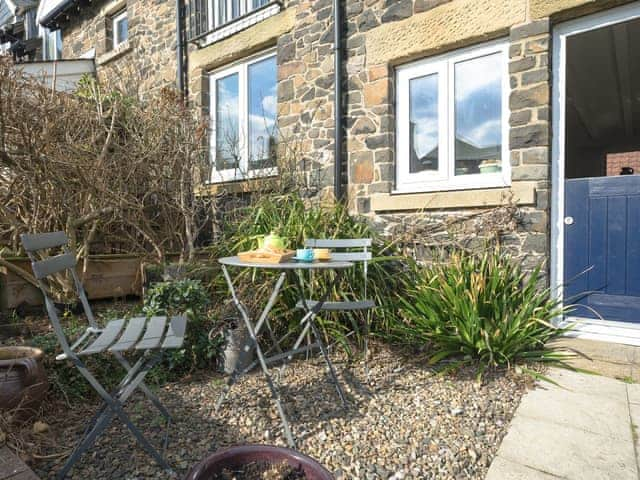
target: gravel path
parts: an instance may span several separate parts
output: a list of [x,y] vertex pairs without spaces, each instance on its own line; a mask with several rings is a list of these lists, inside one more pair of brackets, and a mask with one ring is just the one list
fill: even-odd
[[[440,376],[420,363],[401,357],[387,347],[377,345],[370,367],[370,378],[367,382],[361,365],[350,366],[336,357],[336,364],[350,400],[349,411],[342,410],[333,385],[329,382],[323,363],[318,359],[293,362],[281,382],[281,390],[300,450],[318,460],[335,474],[337,479],[483,479],[528,382],[527,378],[511,373],[488,374],[481,385],[477,383],[473,371],[461,371],[455,376]],[[196,462],[220,447],[242,443],[285,444],[277,415],[261,375],[251,373],[235,386],[217,415],[211,410],[223,381],[218,374],[163,386],[158,393],[175,417],[168,458],[181,477]],[[167,477],[118,424],[72,469],[72,479],[114,479],[163,478]],[[50,426],[47,437],[57,439],[58,445],[72,445],[83,432],[82,421],[89,418],[95,405],[83,405],[77,410],[62,409],[49,413],[45,419]],[[148,403],[135,400],[127,406],[134,419],[157,446],[161,443],[163,425],[161,419]],[[32,461],[33,467],[42,478],[50,478],[63,462],[63,458]]]

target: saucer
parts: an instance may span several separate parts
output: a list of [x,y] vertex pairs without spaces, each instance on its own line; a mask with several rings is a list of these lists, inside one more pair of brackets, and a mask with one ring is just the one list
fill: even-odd
[[302,258],[295,256],[294,255],[293,260],[295,260],[301,262],[311,263],[315,261],[315,259],[313,258],[310,259]]

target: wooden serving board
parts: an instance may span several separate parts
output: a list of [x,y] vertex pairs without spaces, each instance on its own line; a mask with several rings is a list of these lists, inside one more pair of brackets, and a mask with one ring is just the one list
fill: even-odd
[[280,253],[258,250],[241,252],[237,255],[241,261],[249,263],[256,263],[275,264],[287,262],[295,256],[295,251],[291,250],[286,250]]

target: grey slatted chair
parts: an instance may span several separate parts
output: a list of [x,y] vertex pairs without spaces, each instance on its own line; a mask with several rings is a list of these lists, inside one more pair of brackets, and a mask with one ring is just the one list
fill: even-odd
[[[162,455],[155,449],[132,422],[122,407],[138,387],[167,420],[162,451],[166,450],[171,416],[154,393],[146,386],[143,380],[152,367],[160,361],[164,350],[180,348],[183,343],[186,327],[186,316],[162,317],[120,319],[109,321],[104,328],[100,328],[95,319],[76,269],[76,257],[68,248],[68,238],[63,231],[38,234],[21,234],[21,241],[32,263],[33,273],[44,296],[45,306],[63,353],[57,356],[56,360],[70,360],[102,399],[103,403],[89,423],[82,438],[56,477],[60,479],[64,478],[80,456],[94,444],[98,437],[109,425],[114,416],[118,417],[148,454],[166,471],[172,471]],[[55,306],[48,294],[46,277],[67,271],[71,274],[76,291],[88,320],[89,326],[76,341],[70,344],[61,326]],[[110,394],[86,367],[81,358],[86,356],[111,353],[127,372],[114,392]],[[131,365],[123,354],[127,351],[141,354],[135,364]],[[39,251],[51,251],[56,249],[61,250],[61,254],[47,257]]]
[[[360,239],[307,239],[305,242],[305,247],[310,248],[327,248],[332,250],[331,257],[334,260],[356,262],[362,262],[363,268],[363,275],[362,298],[357,300],[331,301],[326,301],[322,305],[319,311],[332,312],[367,311],[365,322],[364,343],[364,352],[365,370],[367,370],[368,348],[368,341],[370,326],[370,312],[376,305],[374,300],[367,298],[368,263],[372,260],[372,252],[369,250],[372,244],[371,238],[362,238]],[[319,302],[315,300],[305,300],[305,302],[300,301],[297,304],[297,308],[305,309],[305,304],[307,309],[313,309]],[[335,251],[335,249],[348,250],[346,251]]]

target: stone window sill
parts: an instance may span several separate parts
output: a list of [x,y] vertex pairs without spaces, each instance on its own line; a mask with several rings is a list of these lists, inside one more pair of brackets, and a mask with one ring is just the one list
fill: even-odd
[[97,65],[101,66],[113,61],[125,55],[134,49],[128,40],[121,44],[116,48],[110,51],[99,56],[96,60]]
[[215,195],[223,193],[235,194],[242,193],[249,193],[268,188],[276,177],[274,176],[268,176],[266,177],[257,177],[252,179],[238,180],[222,182],[213,182],[200,185],[196,190],[196,194],[202,196],[211,195]]
[[428,210],[463,208],[482,208],[499,206],[514,203],[518,205],[535,205],[535,190],[536,182],[514,182],[511,187],[474,190],[446,191],[441,192],[406,194],[379,194],[371,197],[371,209],[376,212],[395,211]]

